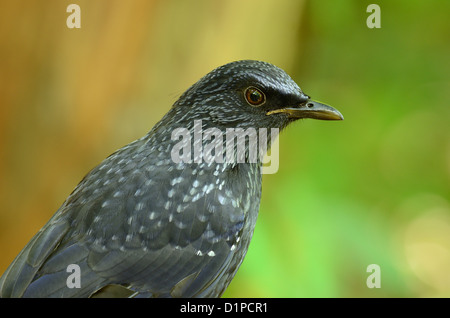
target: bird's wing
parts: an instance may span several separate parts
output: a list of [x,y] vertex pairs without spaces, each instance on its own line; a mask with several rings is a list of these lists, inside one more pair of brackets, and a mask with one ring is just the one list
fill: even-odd
[[[103,165],[103,169],[94,169],[80,184],[52,219],[30,242],[19,255],[0,280],[1,296],[24,297],[88,297],[98,292],[115,291],[124,287],[145,296],[178,296],[189,297],[200,295],[215,282],[231,261],[236,241],[242,231],[246,213],[241,203],[219,191],[215,184],[203,182],[202,176],[197,176],[199,188],[192,184],[187,174],[194,174],[195,170],[186,168],[172,178],[165,172],[127,173],[125,167],[120,172],[129,177],[115,182],[108,182],[104,175],[109,169]],[[67,281],[71,273],[66,270],[71,263],[79,266],[81,277],[80,288],[67,288]],[[96,180],[102,180],[101,186]]]
[[0,279],[0,297],[21,297],[26,289],[33,280],[36,274],[52,252],[56,249],[63,237],[69,229],[69,224],[66,222],[53,222],[51,220],[34,236],[23,250],[19,254],[5,272]]

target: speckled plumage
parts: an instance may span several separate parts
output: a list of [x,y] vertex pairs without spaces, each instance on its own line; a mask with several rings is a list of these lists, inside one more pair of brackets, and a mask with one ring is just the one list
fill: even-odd
[[[266,114],[286,106],[305,107],[309,99],[284,71],[268,63],[256,61],[238,61],[223,66],[209,73],[185,92],[157,125],[145,136],[118,150],[87,174],[51,219],[29,242],[0,279],[0,297],[83,297],[98,296],[153,297],[218,297],[223,293],[239,268],[248,248],[256,222],[261,196],[261,162],[244,163],[228,162],[220,163],[208,162],[175,163],[169,154],[177,141],[170,138],[175,128],[194,129],[194,120],[202,120],[203,129],[214,127],[224,132],[228,128],[284,128],[288,123],[301,117],[293,118],[286,113]],[[244,90],[250,86],[258,87],[264,92],[267,100],[261,107],[252,107],[245,101]],[[81,271],[81,288],[68,288],[65,283],[69,274],[66,270],[69,264],[79,264]]]

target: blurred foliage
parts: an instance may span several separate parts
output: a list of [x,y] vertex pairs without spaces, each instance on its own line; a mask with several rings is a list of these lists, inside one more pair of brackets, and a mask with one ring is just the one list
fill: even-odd
[[[157,122],[181,93],[204,74],[218,66],[237,59],[258,59],[274,63],[287,71],[308,95],[338,108],[346,119],[342,122],[324,122],[308,120],[293,124],[280,137],[280,168],[277,174],[264,176],[260,216],[247,257],[226,293],[226,297],[450,297],[450,141],[449,120],[450,80],[449,1],[375,1],[381,8],[381,29],[369,29],[366,25],[368,1],[354,0],[278,1],[169,1],[5,0],[0,3],[0,269],[1,274],[28,241],[46,222],[85,174],[114,150],[143,135]],[[81,6],[81,29],[68,29],[66,8],[72,2]],[[381,289],[368,289],[366,284],[368,264],[378,264],[381,268]]]

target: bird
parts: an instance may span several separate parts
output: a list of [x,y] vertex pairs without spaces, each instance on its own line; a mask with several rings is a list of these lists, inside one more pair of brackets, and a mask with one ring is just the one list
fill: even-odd
[[[215,68],[186,90],[162,118],[147,134],[116,151],[89,172],[84,177],[51,218],[35,235],[12,262],[0,279],[0,297],[73,297],[77,298],[100,297],[221,297],[238,270],[247,252],[256,224],[262,192],[262,156],[250,161],[248,145],[244,149],[242,161],[215,152],[213,161],[202,153],[214,135],[215,145],[226,145],[220,134],[233,130],[275,128],[280,131],[296,120],[307,118],[323,120],[343,120],[342,114],[334,108],[311,99],[284,70],[268,62],[253,60],[237,60]],[[214,132],[209,138],[195,138],[195,129]]]

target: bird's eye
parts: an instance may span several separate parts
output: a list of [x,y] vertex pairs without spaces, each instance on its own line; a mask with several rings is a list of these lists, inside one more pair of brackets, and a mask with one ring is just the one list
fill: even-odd
[[265,101],[265,96],[263,92],[259,89],[254,87],[250,87],[246,89],[245,93],[245,97],[248,103],[252,106],[261,106]]

